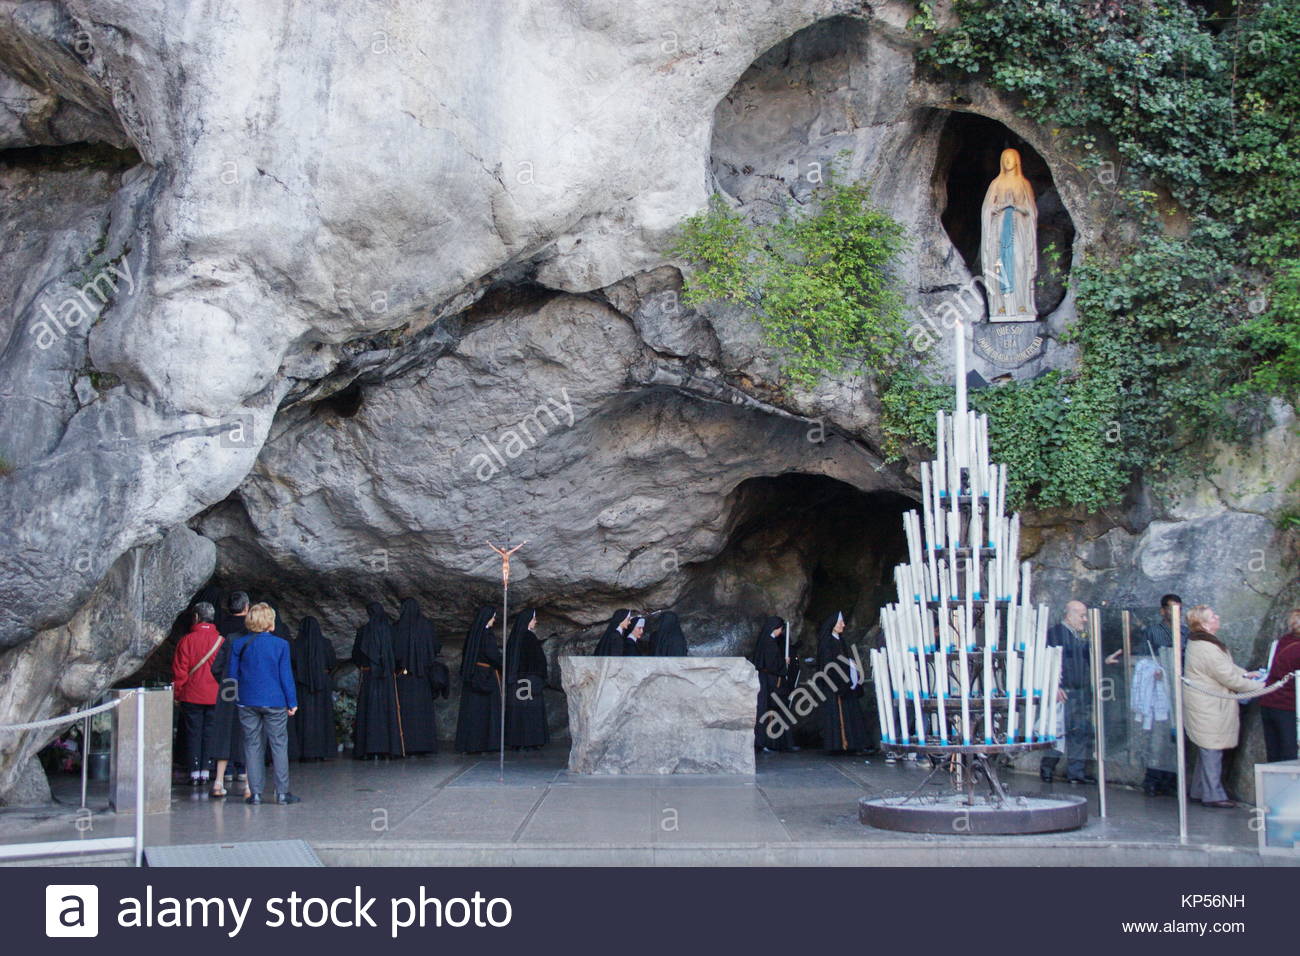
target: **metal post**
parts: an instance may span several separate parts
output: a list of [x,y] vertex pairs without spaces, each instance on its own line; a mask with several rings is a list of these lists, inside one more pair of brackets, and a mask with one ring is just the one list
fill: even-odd
[[506,685],[508,658],[508,577],[503,581],[502,640],[502,660],[500,690],[501,701],[500,706],[501,711],[499,749],[499,782],[504,784],[504,762],[507,690]]
[[1099,609],[1094,608],[1089,611],[1090,617],[1089,626],[1091,650],[1091,667],[1094,695],[1093,713],[1095,730],[1100,817],[1104,819],[1107,815],[1107,805],[1105,759],[1105,729],[1102,702],[1101,614]]
[[145,703],[143,687],[135,689],[136,701],[136,755],[135,796],[136,800],[135,839],[135,867],[142,866],[144,845],[145,785],[144,777],[145,769],[144,748],[145,736],[144,732],[145,710]]
[[90,749],[91,721],[91,715],[86,715],[82,721],[82,736],[80,809],[85,810],[87,806],[88,774],[88,765]]
[[[1131,645],[1132,623],[1131,611],[1124,609],[1121,613],[1121,624],[1123,647],[1123,656],[1124,692],[1122,713],[1127,714],[1132,701],[1132,652]],[[1134,743],[1131,723],[1127,723],[1128,730],[1125,734],[1125,745],[1127,761],[1131,766],[1133,760]]]
[[1187,844],[1187,793],[1185,777],[1186,773],[1186,751],[1184,735],[1182,647],[1181,628],[1181,606],[1174,602],[1170,605],[1171,617],[1172,659],[1174,671],[1174,698],[1176,729],[1177,773],[1179,815],[1179,835],[1181,844]]

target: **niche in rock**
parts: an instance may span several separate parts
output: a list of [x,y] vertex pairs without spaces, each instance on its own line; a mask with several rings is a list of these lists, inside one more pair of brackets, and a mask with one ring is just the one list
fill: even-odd
[[[875,626],[881,605],[894,600],[893,567],[906,556],[901,515],[916,504],[903,495],[888,491],[864,491],[831,477],[795,473],[747,479],[733,491],[727,543],[717,557],[691,571],[696,576],[683,603],[689,606],[714,609],[714,613],[752,622],[768,614],[788,615],[805,654],[815,653],[815,630],[820,619],[838,609],[844,611],[853,635]],[[752,648],[752,628],[739,636],[741,646],[734,652],[748,654]]]
[[1075,228],[1056,188],[1047,163],[1033,147],[1000,122],[977,114],[951,111],[943,127],[935,165],[935,192],[943,204],[940,217],[946,232],[972,275],[981,275],[981,206],[990,183],[998,176],[1001,152],[1008,147],[1020,151],[1022,171],[1033,187],[1038,211],[1037,245],[1039,259],[1034,299],[1039,317],[1045,317],[1058,307],[1063,299],[1071,265]]

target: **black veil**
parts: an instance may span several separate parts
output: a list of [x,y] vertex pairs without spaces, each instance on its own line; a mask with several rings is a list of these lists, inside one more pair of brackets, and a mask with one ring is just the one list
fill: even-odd
[[423,615],[416,600],[408,597],[401,602],[399,616],[395,630],[394,657],[408,673],[415,676],[427,676],[438,651],[435,627],[431,621]]
[[369,661],[372,672],[378,676],[386,676],[395,672],[394,652],[394,633],[391,620],[379,602],[371,602],[366,609],[370,620],[357,631],[356,647]]
[[597,644],[593,654],[597,656],[623,656],[623,640],[628,631],[618,631],[618,625],[626,621],[631,612],[627,609],[618,609],[609,620],[603,633]]
[[688,656],[689,652],[685,636],[681,628],[678,615],[672,611],[665,611],[660,614],[656,630],[650,646],[650,655],[655,656]]
[[295,682],[311,692],[327,689],[330,685],[328,673],[331,665],[326,649],[326,642],[317,619],[313,616],[306,616],[300,623],[297,639],[291,646],[291,659]]
[[477,610],[474,618],[466,634],[460,671],[463,680],[469,680],[480,655],[487,627],[487,623],[496,613],[495,608],[488,606],[480,606]]

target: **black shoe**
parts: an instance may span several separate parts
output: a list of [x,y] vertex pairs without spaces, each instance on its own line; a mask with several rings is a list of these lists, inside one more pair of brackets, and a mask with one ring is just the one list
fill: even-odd
[[1052,771],[1047,769],[1040,769],[1040,780],[1045,783],[1049,783],[1052,782],[1054,776]]
[[301,798],[291,793],[285,792],[287,793],[277,793],[276,798],[276,803],[280,805],[287,805],[301,802]]
[[1097,784],[1097,778],[1085,774],[1084,776],[1078,777],[1069,777],[1068,782],[1072,784]]
[[251,794],[245,798],[245,803],[251,805],[260,805],[262,802],[262,797],[258,794]]

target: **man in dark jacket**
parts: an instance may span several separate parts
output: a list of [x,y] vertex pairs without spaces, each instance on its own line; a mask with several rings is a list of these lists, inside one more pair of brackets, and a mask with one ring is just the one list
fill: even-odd
[[275,636],[275,612],[267,605],[259,602],[248,610],[246,621],[249,632],[233,639],[227,676],[237,682],[240,725],[244,736],[245,759],[249,788],[245,803],[260,804],[265,780],[264,742],[269,744],[274,772],[276,802],[280,804],[298,803],[301,799],[289,792],[287,718],[297,711],[296,687],[292,669],[289,643]]
[[[1057,695],[1064,711],[1065,754],[1067,758],[1067,779],[1072,783],[1093,783],[1097,780],[1086,773],[1087,762],[1092,755],[1094,739],[1092,678],[1089,640],[1085,631],[1087,616],[1086,605],[1073,599],[1065,605],[1063,620],[1047,632],[1047,646],[1063,648],[1060,685]],[[1050,783],[1061,754],[1054,749],[1040,761],[1040,777]]]

